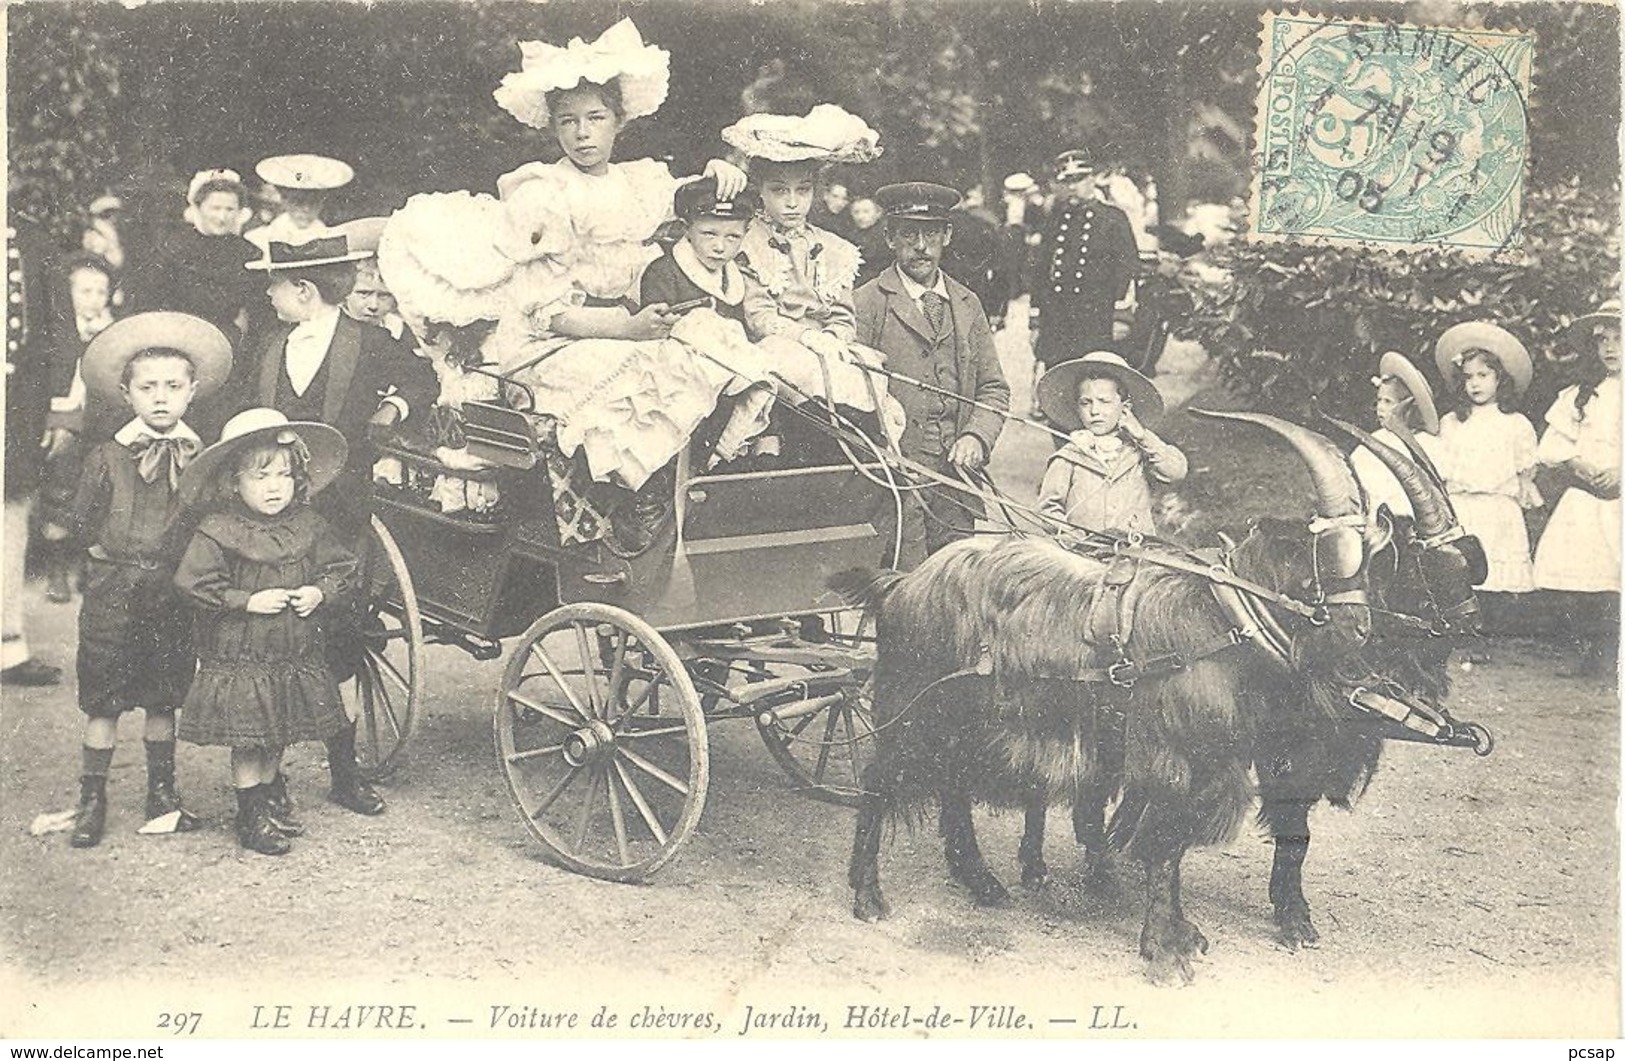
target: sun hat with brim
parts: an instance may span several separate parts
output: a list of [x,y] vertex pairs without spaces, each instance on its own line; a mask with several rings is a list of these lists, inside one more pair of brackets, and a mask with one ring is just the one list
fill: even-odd
[[320,236],[300,244],[289,244],[276,241],[267,242],[261,258],[245,263],[244,268],[253,271],[272,271],[301,269],[356,261],[373,256],[374,250],[352,250],[344,233],[328,228],[328,235]]
[[383,216],[374,216],[354,219],[336,226],[336,230],[345,236],[348,247],[352,251],[376,254],[383,230],[388,219]]
[[306,464],[310,494],[314,496],[333,482],[343,469],[348,455],[348,444],[340,431],[325,423],[290,420],[279,411],[267,408],[251,408],[235,415],[222,427],[220,440],[207,447],[190,462],[182,474],[178,488],[181,503],[188,506],[196,505],[207,496],[207,490],[222,468],[230,465],[244,448],[259,443],[287,444],[296,441],[302,443],[309,457]]
[[1440,426],[1436,403],[1430,386],[1420,370],[1401,354],[1393,350],[1383,354],[1379,362],[1379,378],[1396,380],[1408,390],[1423,427],[1427,433],[1437,434]]
[[254,171],[265,182],[284,189],[311,191],[329,191],[348,185],[354,178],[354,169],[345,162],[325,156],[310,154],[292,154],[269,157],[258,162]]
[[818,104],[803,116],[759,113],[748,115],[721,132],[724,141],[750,158],[770,162],[808,162],[842,164],[868,163],[880,156],[879,134],[861,118],[834,104]]
[[1164,408],[1162,396],[1152,381],[1134,369],[1118,354],[1108,351],[1093,351],[1079,358],[1061,363],[1045,372],[1037,384],[1037,404],[1051,422],[1070,430],[1078,430],[1082,426],[1077,407],[1078,386],[1083,379],[1095,377],[1108,378],[1117,381],[1124,394],[1131,401],[1135,417],[1144,423],[1149,423],[1160,417]]
[[645,44],[635,24],[625,17],[590,43],[577,36],[562,48],[542,41],[518,42],[522,55],[521,70],[506,74],[492,96],[500,107],[520,122],[535,129],[546,129],[551,124],[546,95],[554,90],[572,90],[584,82],[599,85],[617,82],[625,121],[654,114],[665,101],[669,88],[670,54],[665,49]]
[[1511,379],[1515,395],[1523,395],[1532,379],[1533,365],[1527,349],[1513,334],[1498,325],[1483,320],[1459,323],[1445,330],[1437,342],[1434,351],[1436,364],[1442,376],[1448,381],[1470,351],[1481,350],[1495,355]]
[[1565,331],[1572,337],[1579,337],[1583,334],[1588,334],[1593,327],[1599,324],[1612,324],[1618,328],[1621,324],[1621,300],[1616,298],[1607,300],[1594,311],[1576,318]]
[[217,326],[199,317],[175,311],[148,311],[116,321],[92,339],[81,358],[80,373],[87,390],[98,397],[117,399],[121,392],[125,367],[140,352],[151,349],[170,349],[184,354],[192,363],[197,397],[205,396],[219,389],[229,376],[233,361],[231,342]]

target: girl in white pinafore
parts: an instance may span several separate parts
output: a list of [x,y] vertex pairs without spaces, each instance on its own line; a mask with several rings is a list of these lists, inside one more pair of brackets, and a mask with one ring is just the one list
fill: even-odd
[[1568,482],[1543,533],[1535,557],[1535,580],[1539,588],[1564,592],[1565,611],[1580,649],[1580,659],[1572,674],[1593,674],[1602,660],[1604,646],[1617,644],[1617,603],[1620,590],[1621,536],[1620,466],[1621,456],[1620,306],[1616,300],[1597,313],[1584,316],[1572,326],[1579,342],[1590,345],[1591,370],[1585,381],[1562,391],[1546,414],[1546,428],[1539,445],[1540,464],[1565,472]]
[[[1435,360],[1459,402],[1457,410],[1441,419],[1442,469],[1451,500],[1464,529],[1479,539],[1488,560],[1488,579],[1477,589],[1484,594],[1527,594],[1535,589],[1524,510],[1543,504],[1533,482],[1537,441],[1529,419],[1506,408],[1525,392],[1532,375],[1532,363],[1524,346],[1506,330],[1487,322],[1469,322],[1448,328],[1435,346]],[[1505,602],[1484,599],[1487,625],[1506,626]]]

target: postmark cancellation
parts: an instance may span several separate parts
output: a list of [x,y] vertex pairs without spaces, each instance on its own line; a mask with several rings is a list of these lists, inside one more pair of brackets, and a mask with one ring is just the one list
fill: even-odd
[[1535,42],[1532,32],[1457,28],[1270,12],[1263,18],[1248,235],[1257,240],[1343,244],[1397,250],[1444,247],[1478,255],[1517,250],[1521,244],[1521,206],[1529,148],[1530,98]]

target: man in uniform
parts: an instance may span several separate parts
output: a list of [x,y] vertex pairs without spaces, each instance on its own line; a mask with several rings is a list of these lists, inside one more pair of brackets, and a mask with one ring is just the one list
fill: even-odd
[[1125,212],[1100,200],[1095,185],[1095,168],[1084,150],[1063,152],[1055,161],[1055,182],[1063,188],[1046,220],[1038,253],[1029,320],[1035,359],[1035,381],[1048,366],[1097,350],[1114,350],[1113,324],[1115,304],[1125,297],[1138,269],[1139,255],[1132,228]]
[[[941,259],[952,235],[950,216],[961,200],[957,191],[941,185],[916,182],[882,187],[875,197],[887,214],[883,225],[895,262],[854,294],[858,342],[882,351],[889,371],[928,385],[931,390],[894,376],[888,390],[903,405],[908,421],[899,444],[904,456],[952,479],[984,468],[1004,423],[998,411],[1009,409],[1009,389],[999,364],[989,323],[976,294],[941,270]],[[918,565],[928,554],[972,531],[981,506],[963,492],[939,486],[905,494],[901,549],[895,566],[905,571]],[[982,407],[952,398],[952,394],[976,400]]]

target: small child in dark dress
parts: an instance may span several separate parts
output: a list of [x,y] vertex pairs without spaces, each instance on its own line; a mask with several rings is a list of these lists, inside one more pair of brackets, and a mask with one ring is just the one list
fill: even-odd
[[175,712],[186,692],[195,664],[185,610],[169,583],[178,547],[176,491],[179,475],[203,445],[183,418],[195,396],[217,390],[228,376],[232,359],[229,341],[215,326],[187,314],[143,313],[109,326],[92,340],[81,359],[80,373],[89,395],[104,402],[123,400],[135,417],[89,452],[66,518],[77,539],[89,545],[78,632],[77,672],[80,710],[86,715],[82,752],[81,796],[70,841],[73,848],[95,847],[103,838],[107,813],[106,783],[117,737],[118,720],[125,711],[143,707],[148,783],[145,832],[191,831],[198,823],[183,811],[175,783]]
[[224,425],[221,440],[198,457],[182,481],[182,499],[190,505],[213,498],[220,503],[198,526],[174,576],[176,585],[194,607],[199,668],[183,706],[179,737],[193,743],[229,746],[238,804],[236,831],[240,846],[262,854],[284,855],[303,828],[295,821],[280,767],[285,748],[293,742],[328,739],[349,723],[338,687],[327,661],[327,619],[333,603],[343,600],[358,565],[354,555],[308,502],[342,471],[348,450],[342,434],[326,424],[289,421],[276,410],[257,408],[238,414]]

